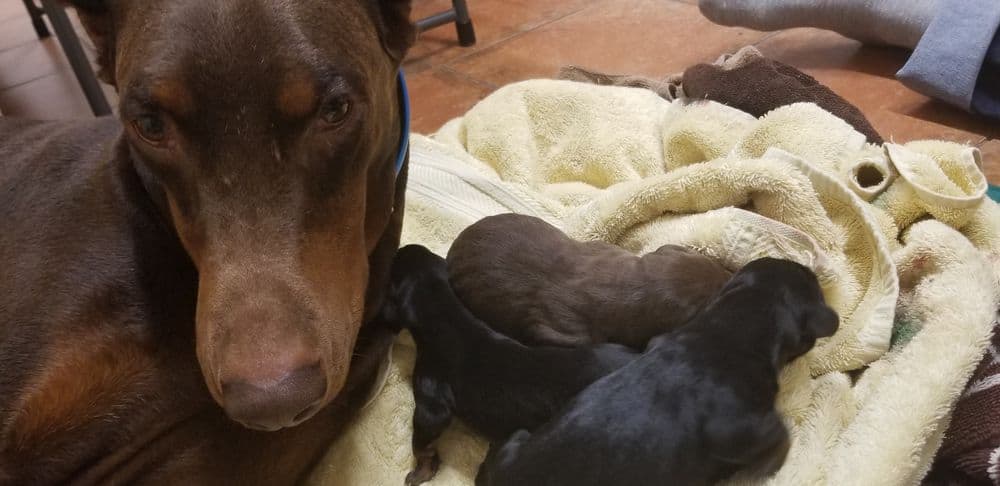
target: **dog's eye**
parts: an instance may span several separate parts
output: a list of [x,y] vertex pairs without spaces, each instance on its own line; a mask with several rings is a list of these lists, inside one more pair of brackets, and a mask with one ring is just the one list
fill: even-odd
[[324,122],[333,125],[339,124],[345,120],[350,112],[351,104],[347,98],[342,97],[338,97],[325,104],[322,111],[322,118]]
[[166,139],[166,127],[164,121],[159,116],[153,115],[142,115],[132,121],[132,125],[137,134],[145,141],[153,145],[159,145]]

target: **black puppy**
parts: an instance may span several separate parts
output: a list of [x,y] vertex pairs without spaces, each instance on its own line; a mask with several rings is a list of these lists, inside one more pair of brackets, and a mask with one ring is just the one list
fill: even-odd
[[547,421],[574,396],[594,381],[622,367],[637,357],[634,352],[621,345],[607,344],[590,348],[528,347],[494,331],[467,311],[449,286],[445,260],[421,246],[411,245],[399,250],[393,263],[389,293],[381,317],[394,327],[409,329],[417,345],[417,355],[413,376],[413,386],[415,401],[413,446],[418,465],[406,478],[407,485],[419,484],[430,479],[436,472],[439,460],[432,444],[440,435],[455,415],[492,440],[503,440],[519,429],[534,429]]
[[811,349],[817,338],[834,334],[840,318],[825,303],[814,274],[800,264],[767,258],[749,263],[731,279],[698,317],[675,333],[655,337],[646,353],[625,367],[595,382],[571,401],[559,416],[533,433],[518,431],[502,446],[492,448],[476,479],[477,486],[644,485],[697,485],[714,483],[749,465],[772,471],[782,464],[788,448],[788,433],[773,406],[778,389],[777,374],[781,366]]

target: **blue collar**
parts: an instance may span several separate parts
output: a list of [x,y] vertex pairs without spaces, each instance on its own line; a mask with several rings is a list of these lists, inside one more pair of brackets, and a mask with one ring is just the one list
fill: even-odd
[[395,163],[395,173],[398,175],[402,169],[408,153],[410,132],[410,103],[406,81],[402,70],[400,70],[397,77],[398,81],[398,92],[400,108],[401,126],[402,131]]

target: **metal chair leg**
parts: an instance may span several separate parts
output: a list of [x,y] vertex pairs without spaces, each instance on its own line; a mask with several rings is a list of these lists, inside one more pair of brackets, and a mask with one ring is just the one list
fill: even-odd
[[42,6],[52,26],[58,40],[66,56],[95,116],[110,115],[112,111],[97,79],[89,60],[86,56],[74,29],[62,5],[54,0],[41,0]]
[[476,38],[473,24],[468,11],[466,0],[452,0],[456,18],[455,21],[456,29],[460,46],[473,46],[476,42]]
[[438,13],[416,21],[417,30],[424,31],[429,30],[446,24],[454,22],[459,40],[459,45],[467,47],[475,44],[476,40],[475,33],[472,21],[468,11],[466,0],[452,0],[453,8],[443,12]]
[[32,22],[35,32],[39,39],[45,39],[51,35],[47,26],[43,19],[44,11],[35,4],[33,0],[23,0],[24,3]]

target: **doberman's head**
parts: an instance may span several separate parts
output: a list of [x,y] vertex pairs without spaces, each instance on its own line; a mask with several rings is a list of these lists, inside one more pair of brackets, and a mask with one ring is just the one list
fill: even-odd
[[271,430],[300,424],[338,395],[344,385],[365,308],[365,296],[371,275],[369,259],[389,224],[393,210],[397,153],[402,132],[396,75],[402,58],[415,37],[408,0],[71,0],[98,49],[103,79],[117,87],[128,152],[148,192],[190,256],[199,274],[196,326],[197,355],[210,393],[232,418],[252,428]]

